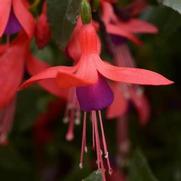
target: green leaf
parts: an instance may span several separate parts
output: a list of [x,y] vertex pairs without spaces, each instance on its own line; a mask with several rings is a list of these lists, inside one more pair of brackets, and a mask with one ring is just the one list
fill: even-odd
[[32,176],[32,167],[23,159],[21,154],[16,149],[16,148],[11,145],[7,145],[9,146],[0,147],[0,176],[1,180],[14,180],[14,179],[19,181],[28,180],[26,181],[33,180]]
[[64,49],[69,39],[78,16],[80,13],[80,8],[81,0],[47,0],[48,10],[48,18],[52,31],[54,41],[56,41],[60,47],[60,48]]
[[[142,14],[142,18],[154,24],[158,27],[159,31],[159,36],[161,36],[163,41],[165,38],[172,37],[181,27],[181,16],[175,11],[171,11],[173,10],[165,6],[151,6]],[[158,37],[158,35],[157,35],[153,37]]]
[[0,149],[0,167],[2,167],[6,168],[10,170],[11,169],[20,170],[26,168],[27,168],[27,166],[25,162],[23,161],[21,157],[15,149],[9,145],[8,146],[2,147]]
[[[15,133],[16,137],[18,132],[20,133],[22,131],[26,131],[29,129],[31,129],[37,117],[41,110],[39,109],[38,109],[40,106],[40,102],[38,106],[38,101],[40,101],[40,97],[44,98],[45,96],[43,97],[42,93],[46,93],[44,91],[40,89],[34,90],[34,94],[32,91],[32,89],[28,89],[21,91],[18,96],[17,105],[16,115],[12,132],[15,132],[16,134]],[[42,109],[43,105],[44,106],[43,104],[41,108]],[[13,137],[14,139],[14,136]]]
[[180,14],[181,12],[181,0],[159,0],[159,2],[160,2],[164,5],[169,7],[179,12]]
[[128,181],[158,181],[154,176],[151,171],[145,158],[142,153],[138,150],[136,150],[133,155],[130,161],[129,166],[129,170]]
[[100,171],[97,170],[93,172],[86,178],[82,180],[84,181],[102,181],[102,176]]

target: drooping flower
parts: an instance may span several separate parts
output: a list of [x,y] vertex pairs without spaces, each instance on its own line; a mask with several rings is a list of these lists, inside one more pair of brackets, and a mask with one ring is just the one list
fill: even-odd
[[[99,43],[100,41],[98,37],[95,29],[92,23],[81,26],[79,34],[79,40],[81,51],[81,56],[79,61],[77,61],[75,65],[71,67],[67,66],[58,66],[49,68],[36,75],[33,76],[22,85],[21,88],[25,88],[33,83],[42,81],[43,80],[51,80],[55,82],[60,88],[70,88],[75,87],[76,91],[76,94],[81,110],[84,111],[83,120],[83,130],[82,143],[80,163],[80,167],[82,167],[83,161],[83,153],[87,150],[86,137],[86,126],[87,112],[91,112],[92,132],[93,143],[93,147],[96,151],[97,155],[97,163],[98,167],[102,172],[103,176],[103,180],[105,180],[104,165],[102,156],[102,152],[106,160],[107,165],[110,173],[111,171],[111,166],[110,166],[108,153],[101,114],[101,110],[111,104],[113,100],[113,94],[106,80],[107,79],[114,81],[126,83],[140,84],[153,85],[166,85],[174,83],[161,75],[157,73],[150,71],[142,69],[122,67],[117,67],[109,64],[101,60],[98,49]],[[100,139],[98,128],[98,122],[99,120],[102,138]]]
[[46,0],[43,5],[42,11],[40,15],[37,20],[35,30],[35,39],[37,44],[40,49],[45,47],[48,43],[49,42],[51,37],[51,33],[47,18],[47,7]]
[[102,10],[102,14],[101,16],[105,26],[107,33],[110,33],[108,34],[113,35],[120,36],[124,41],[128,39],[137,44],[142,44],[142,42],[137,36],[138,33],[157,33],[158,31],[158,29],[153,25],[145,21],[141,20],[137,18],[129,18],[125,20],[122,17],[122,19],[115,14],[112,6],[110,3],[104,0],[101,1]]
[[28,8],[24,2],[25,1],[19,0],[0,0],[0,5],[1,3],[0,10],[0,38],[3,34],[10,35],[19,32],[22,30],[27,34],[29,38],[31,38],[33,34],[34,30],[34,20],[31,14],[28,10]]

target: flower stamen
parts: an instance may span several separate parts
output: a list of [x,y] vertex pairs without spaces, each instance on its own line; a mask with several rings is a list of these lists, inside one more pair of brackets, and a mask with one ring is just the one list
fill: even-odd
[[83,168],[83,164],[84,152],[87,152],[86,139],[86,120],[87,114],[88,113],[84,112],[83,117],[83,125],[82,138],[81,153],[80,158],[80,162],[79,167],[82,168]]
[[[106,180],[105,170],[103,158],[107,159],[106,160],[107,165],[109,174],[113,173],[112,172],[112,169],[110,165],[108,149],[107,150],[107,145],[104,132],[103,124],[102,120],[101,111],[95,112],[97,111],[91,111],[91,115],[92,131],[92,146],[93,148],[96,152],[97,157],[96,162],[98,169],[99,170],[101,171],[103,180],[104,181]],[[81,153],[80,158],[80,162],[79,167],[82,168],[83,168],[83,162],[84,152],[87,152],[86,137],[86,122],[87,114],[88,113],[84,112],[83,119],[83,123],[82,140]],[[102,139],[100,140],[99,130],[98,123],[98,119],[99,117],[99,120],[101,132],[101,135]],[[103,148],[101,148],[101,143],[102,141]],[[97,114],[98,114],[98,118],[97,118]]]
[[94,111],[91,112],[92,122],[94,125],[95,133],[94,131],[95,135],[95,142],[96,146],[97,160],[98,169],[101,170],[103,179],[103,181],[107,180],[106,179],[105,174],[105,170],[102,157],[102,151],[100,147],[100,141],[98,127],[97,123],[97,119],[96,112]]
[[66,136],[66,140],[71,141],[74,139],[74,127],[75,125],[79,125],[80,123],[80,110],[78,108],[76,97],[74,89],[73,89],[69,91],[68,101],[63,120],[64,123],[69,123],[69,124]]
[[70,111],[69,124],[68,129],[66,135],[66,140],[69,141],[73,140],[74,138],[74,111],[72,110]]
[[110,176],[112,172],[112,169],[110,165],[109,157],[108,148],[107,150],[107,145],[105,137],[103,124],[102,121],[101,111],[99,109],[98,113],[100,125],[102,137],[103,148],[104,152],[104,158],[106,159],[108,167],[109,172]]

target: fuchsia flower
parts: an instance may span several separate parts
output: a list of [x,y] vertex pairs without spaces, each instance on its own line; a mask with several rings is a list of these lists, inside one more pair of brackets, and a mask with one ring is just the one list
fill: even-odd
[[114,12],[112,5],[108,2],[104,0],[101,1],[102,11],[102,19],[104,23],[107,33],[114,35],[120,36],[123,38],[125,38],[137,44],[142,44],[142,42],[136,35],[136,34],[141,33],[157,33],[158,31],[158,29],[153,25],[145,21],[135,18],[131,18],[125,21],[124,19],[120,19]]
[[34,20],[32,16],[29,12],[25,2],[21,0],[0,0],[0,5],[1,3],[0,10],[0,38],[3,34],[10,35],[16,33],[22,30],[27,34],[29,38],[31,38],[33,34],[34,28]]
[[[60,90],[74,87],[76,90],[76,94],[81,110],[84,111],[83,120],[83,130],[82,143],[80,163],[80,167],[82,167],[83,161],[83,153],[87,150],[86,137],[86,126],[87,112],[91,112],[93,147],[96,151],[97,155],[97,164],[99,169],[102,170],[103,180],[105,180],[104,166],[103,161],[101,149],[105,157],[109,171],[111,172],[107,147],[101,115],[101,110],[111,104],[113,100],[113,94],[106,80],[107,79],[118,82],[138,84],[153,85],[166,85],[174,83],[161,75],[157,73],[147,70],[134,68],[118,67],[109,64],[101,60],[98,49],[99,43],[100,41],[98,37],[95,29],[92,23],[82,26],[78,35],[80,46],[81,52],[81,56],[79,61],[77,61],[75,65],[70,67],[68,66],[61,66],[51,67],[33,76],[28,80],[22,84],[21,88],[25,88],[33,83],[42,81],[43,80],[51,80],[59,86]],[[99,120],[101,131],[102,139],[100,139],[98,129],[98,122]]]

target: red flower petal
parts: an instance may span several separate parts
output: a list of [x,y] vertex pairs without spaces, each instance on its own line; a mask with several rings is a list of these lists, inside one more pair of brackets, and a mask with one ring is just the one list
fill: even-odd
[[57,82],[60,87],[63,88],[77,87],[84,86],[96,83],[98,80],[98,74],[97,70],[95,66],[95,62],[99,59],[98,55],[92,54],[88,55],[83,55],[77,64],[77,68],[76,72],[72,73],[66,72],[59,72],[57,76]]
[[129,32],[125,29],[120,26],[119,26],[108,24],[107,26],[106,24],[106,29],[109,34],[111,34],[121,36],[126,38],[139,45],[143,44],[141,40],[140,41],[138,37],[137,39],[137,36],[130,32]]
[[101,1],[102,13],[102,19],[105,24],[106,25],[110,23],[111,21],[114,22],[118,21],[118,19],[116,15],[114,13],[113,8],[111,4],[105,1]]
[[[32,77],[23,83],[20,87],[20,89],[24,88],[36,82],[38,82],[44,80],[53,79],[57,79],[57,84],[58,82],[59,87],[68,87],[79,86],[90,84],[97,82],[98,78],[98,73],[96,69],[94,61],[95,62],[99,57],[96,55],[92,55],[88,56],[84,55],[85,56],[82,56],[78,63],[74,66],[70,67],[66,66],[59,66],[48,68],[45,70]],[[76,82],[69,82],[69,80],[74,81]],[[78,83],[79,81],[80,85],[78,85]],[[61,76],[63,77],[65,78],[61,78]],[[58,78],[57,76],[58,74]]]
[[[27,65],[28,71],[31,75],[35,75],[41,72],[49,67],[50,66],[46,63],[33,56],[30,54],[28,58]],[[60,90],[60,88],[59,88],[54,80],[55,79],[45,79],[47,80],[43,80],[39,82],[40,86],[41,86],[46,90],[52,94],[59,97],[66,98],[67,98],[67,94],[68,94],[67,90]]]
[[97,61],[97,68],[100,73],[107,78],[112,80],[115,81],[126,83],[136,84],[151,85],[166,85],[174,83],[163,76],[155,72],[143,69],[135,68],[118,67],[114,66],[102,61]]
[[55,79],[57,75],[58,72],[62,72],[73,73],[76,68],[76,66],[71,67],[61,66],[55,66],[57,67],[52,67],[48,68],[45,70],[33,76],[22,84],[20,87],[20,89],[26,88],[27,87],[36,82],[43,81],[41,80]]
[[59,72],[57,75],[56,81],[59,87],[62,88],[68,88],[81,86],[85,86],[91,84],[92,82],[85,81],[87,80],[82,78],[81,78],[76,75],[77,74],[72,74],[64,72]]
[[80,59],[81,55],[80,43],[79,42],[78,36],[77,36],[80,31],[82,24],[80,17],[77,21],[76,25],[73,31],[70,39],[66,48],[67,53],[68,55],[72,60],[77,61]]
[[2,36],[6,27],[9,17],[11,8],[11,4],[12,0],[0,0],[0,37]]
[[25,53],[27,49],[26,43],[28,42],[24,39],[25,38],[19,36],[13,44],[9,47],[6,50],[0,57],[0,85],[1,89],[0,100],[0,108],[1,108],[7,105],[15,95],[18,87],[22,79],[22,77],[24,70]]
[[106,115],[108,119],[112,119],[114,118],[121,117],[126,113],[128,105],[128,101],[127,100],[123,94],[120,89],[121,89],[121,85],[119,84],[111,84],[111,87],[114,95],[114,99],[112,104],[108,107],[107,113]]
[[96,62],[100,59],[99,56],[100,55],[94,54],[91,54],[87,55],[83,55],[79,61],[77,65],[79,67],[76,73],[78,77],[79,77],[86,80],[88,82],[96,83],[98,80],[98,74],[95,64],[96,66]]
[[0,47],[0,55],[4,53],[8,46],[8,44],[1,44]]
[[128,21],[120,21],[115,14],[113,10],[113,8],[111,4],[104,1],[102,3],[102,18],[106,27],[106,30],[108,33],[124,37],[130,40],[139,45],[140,44],[142,44],[142,41],[138,39],[136,35],[133,34],[135,33],[156,33],[158,32],[157,28],[153,25],[142,20],[136,19],[131,19]]
[[120,28],[126,30],[124,31],[128,31],[132,33],[157,33],[158,31],[157,27],[153,25],[152,24],[142,20],[136,19],[130,19],[130,20],[126,22],[121,22],[120,20],[119,26],[120,24]]
[[128,46],[127,44],[121,44],[123,45],[116,46],[113,48],[113,52],[114,60],[117,66],[122,67],[135,67],[135,64],[132,56]]
[[13,0],[13,4],[14,12],[16,16],[24,30],[27,34],[29,37],[30,38],[32,37],[34,32],[35,22],[32,15],[31,14],[28,10],[24,5],[22,1],[23,0]]
[[[82,51],[81,53],[81,46],[79,36],[77,36],[80,31],[81,31],[82,25],[81,19],[79,18],[75,27],[72,33],[72,35],[70,40],[66,49],[68,54],[74,61],[78,61],[80,59],[81,55]],[[99,38],[96,38],[95,42],[94,40],[94,45],[96,41],[97,43],[97,52],[99,52],[100,54],[101,48],[101,43]],[[92,24],[96,31],[99,29],[99,25],[95,22],[93,20]]]

